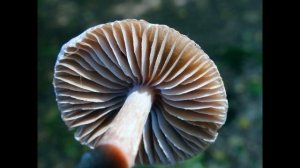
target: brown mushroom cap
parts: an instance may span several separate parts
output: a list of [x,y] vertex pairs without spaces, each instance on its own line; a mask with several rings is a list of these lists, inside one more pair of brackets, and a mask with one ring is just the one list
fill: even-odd
[[196,43],[177,31],[164,25],[152,24],[142,20],[129,20],[117,21],[92,27],[63,45],[58,57],[55,67],[54,84],[58,105],[63,120],[70,129],[76,127],[75,139],[93,149],[109,127],[112,121],[122,106],[128,94],[133,88],[143,86],[155,90],[155,99],[143,131],[142,138],[136,159],[136,163],[145,164],[152,164],[157,163],[170,164],[190,158],[205,149],[216,140],[219,128],[225,123],[228,106],[224,84],[215,64],[201,48]]

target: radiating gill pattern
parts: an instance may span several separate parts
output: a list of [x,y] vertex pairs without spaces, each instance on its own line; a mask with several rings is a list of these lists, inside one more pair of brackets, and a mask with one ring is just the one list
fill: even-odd
[[155,100],[143,131],[142,139],[136,159],[136,163],[143,164],[153,164],[157,163],[170,164],[187,159],[207,148],[209,144],[213,143],[217,137],[219,128],[223,125],[226,119],[228,106],[224,85],[217,68],[214,63],[202,49],[196,43],[177,31],[164,25],[152,24],[142,20],[123,20],[100,25],[90,28],[77,37],[72,39],[61,48],[55,67],[54,84],[56,96],[59,108],[63,120],[69,128],[76,128],[75,139],[93,149],[105,133],[114,117],[122,106],[130,90],[134,87],[143,85],[155,89]]

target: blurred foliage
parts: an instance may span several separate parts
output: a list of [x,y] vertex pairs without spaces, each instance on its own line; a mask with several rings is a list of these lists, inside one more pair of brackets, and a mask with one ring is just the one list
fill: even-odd
[[[229,101],[229,108],[227,121],[221,130],[216,142],[205,151],[197,156],[186,161],[170,167],[175,168],[187,167],[192,168],[227,168],[236,167],[250,168],[262,167],[262,23],[262,5],[260,0],[233,0],[229,1],[213,0],[135,0],[128,1],[114,0],[105,1],[101,0],[79,0],[75,1],[67,0],[38,0],[38,132],[38,168],[57,168],[74,167],[78,162],[81,156],[88,148],[82,145],[73,138],[73,132],[68,130],[61,119],[56,104],[52,83],[54,64],[61,46],[70,39],[76,36],[89,27],[99,24],[126,18],[144,19],[152,23],[165,24],[187,35],[201,46],[204,50],[217,65],[224,81]],[[157,168],[161,168],[165,166],[151,166]],[[146,166],[135,166],[141,168]]]

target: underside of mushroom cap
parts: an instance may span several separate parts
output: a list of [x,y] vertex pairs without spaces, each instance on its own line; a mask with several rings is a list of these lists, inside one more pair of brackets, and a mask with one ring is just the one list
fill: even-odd
[[107,130],[110,124],[122,106],[128,94],[134,87],[141,86],[148,87],[155,90],[155,100],[144,128],[142,138],[136,159],[136,163],[145,164],[172,164],[190,158],[205,149],[216,140],[219,128],[225,123],[228,106],[224,84],[215,64],[201,48],[196,43],[177,31],[164,25],[152,24],[142,20],[127,20],[117,21],[92,27],[63,45],[55,64],[54,85],[59,109],[63,120],[69,128],[76,128],[75,139],[88,146],[94,148]]

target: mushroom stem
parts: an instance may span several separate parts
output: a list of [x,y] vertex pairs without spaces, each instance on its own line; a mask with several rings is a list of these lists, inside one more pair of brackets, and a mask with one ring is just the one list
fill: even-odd
[[128,96],[124,104],[112,122],[109,128],[101,139],[98,144],[98,148],[105,147],[116,147],[116,149],[119,149],[119,155],[123,156],[126,161],[126,165],[123,167],[130,167],[134,166],[135,159],[137,154],[142,135],[143,130],[147,119],[150,112],[153,101],[154,94],[152,89],[146,88],[139,88],[133,90]]

